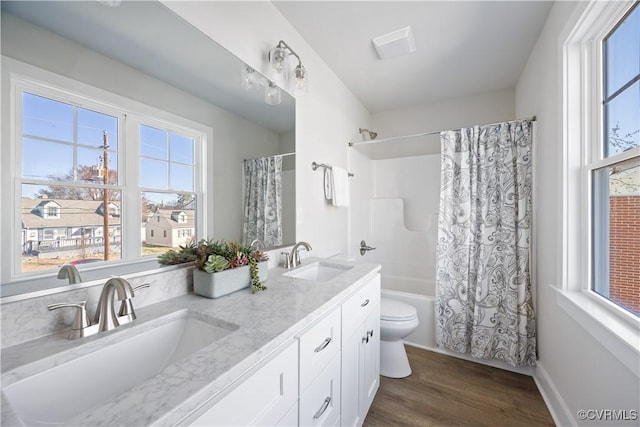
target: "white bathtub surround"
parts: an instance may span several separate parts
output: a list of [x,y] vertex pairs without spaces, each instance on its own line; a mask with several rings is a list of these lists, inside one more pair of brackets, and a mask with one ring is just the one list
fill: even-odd
[[479,359],[498,359],[515,366],[536,366],[536,335],[529,266],[531,217],[531,186],[532,174],[531,151],[531,120],[522,120],[442,132],[441,137],[442,159],[440,209],[438,232],[436,291],[436,307],[438,314],[436,325],[436,339],[438,346],[459,353],[468,353]]
[[[97,335],[81,340],[66,340],[63,331],[60,335],[41,338],[2,350],[2,386],[7,386],[27,377],[103,347],[105,343],[140,333],[141,329],[154,328],[158,319],[176,312],[186,310],[199,313],[238,327],[226,335],[193,355],[167,367],[163,371],[113,399],[105,402],[87,412],[78,414],[64,423],[72,425],[173,425],[178,423],[206,402],[209,398],[232,384],[246,372],[290,340],[299,331],[335,309],[336,305],[379,271],[379,265],[350,263],[345,261],[331,260],[353,267],[334,279],[322,284],[281,276],[284,270],[280,268],[269,272],[268,291],[252,295],[249,290],[243,290],[216,300],[212,300],[189,294],[136,309],[137,320],[104,335]],[[18,424],[3,394],[2,426]]]

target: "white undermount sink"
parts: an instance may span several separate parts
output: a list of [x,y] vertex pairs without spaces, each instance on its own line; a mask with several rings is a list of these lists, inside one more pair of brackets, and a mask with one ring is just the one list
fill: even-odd
[[300,279],[318,282],[326,282],[349,270],[354,267],[323,261],[317,261],[308,265],[304,265],[296,269],[283,274],[285,276]]
[[3,393],[18,417],[26,425],[61,425],[74,416],[100,404],[105,403],[129,389],[155,376],[168,366],[181,360],[236,330],[239,326],[193,312],[184,310],[157,321],[158,325],[138,334],[99,348],[95,351],[21,380],[2,389]]

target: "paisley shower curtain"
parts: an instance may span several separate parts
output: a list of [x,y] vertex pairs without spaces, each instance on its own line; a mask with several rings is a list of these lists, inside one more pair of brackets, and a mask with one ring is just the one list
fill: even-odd
[[272,156],[255,159],[244,160],[245,195],[243,229],[243,241],[248,244],[257,239],[263,241],[266,247],[282,246],[282,156]]
[[436,288],[436,339],[438,346],[459,353],[469,353],[475,358],[500,360],[514,366],[534,366],[536,358],[535,320],[532,301],[530,273],[531,192],[531,121],[525,120],[441,132],[441,188],[438,230]]

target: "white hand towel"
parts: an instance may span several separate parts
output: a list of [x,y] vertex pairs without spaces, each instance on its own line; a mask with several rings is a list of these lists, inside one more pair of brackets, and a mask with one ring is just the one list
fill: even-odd
[[333,166],[332,170],[333,184],[332,192],[333,196],[332,202],[333,206],[340,206],[344,207],[349,206],[349,188],[348,173],[346,170],[339,167]]
[[323,181],[325,199],[329,201],[333,199],[333,194],[332,190],[333,186],[333,176],[330,168],[325,168],[324,171],[324,183]]

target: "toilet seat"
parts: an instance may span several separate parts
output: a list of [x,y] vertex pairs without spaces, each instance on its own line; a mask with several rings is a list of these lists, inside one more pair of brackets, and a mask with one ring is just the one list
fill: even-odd
[[405,303],[385,298],[381,298],[381,304],[380,319],[383,321],[408,321],[417,318],[417,312],[415,307]]

